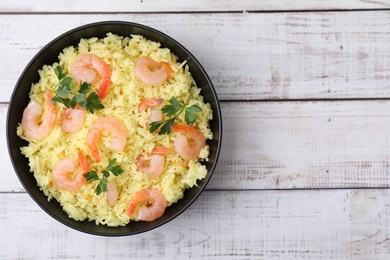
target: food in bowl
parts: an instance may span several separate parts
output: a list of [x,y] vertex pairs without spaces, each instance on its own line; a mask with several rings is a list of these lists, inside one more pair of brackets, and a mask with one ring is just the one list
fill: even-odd
[[213,138],[208,122],[213,119],[210,105],[205,103],[185,61],[178,62],[176,57],[168,48],[161,48],[159,43],[147,39],[139,35],[124,37],[109,33],[103,38],[81,39],[77,47],[69,46],[59,54],[59,63],[43,66],[39,72],[40,80],[31,86],[30,102],[24,111],[22,120],[17,130],[19,136],[28,141],[28,145],[21,147],[21,151],[29,160],[29,166],[40,188],[49,200],[56,198],[71,219],[92,221],[110,226],[123,226],[133,220],[152,221],[160,217],[167,207],[181,199],[185,189],[192,187],[208,173],[202,162],[208,160],[209,148],[205,140]]

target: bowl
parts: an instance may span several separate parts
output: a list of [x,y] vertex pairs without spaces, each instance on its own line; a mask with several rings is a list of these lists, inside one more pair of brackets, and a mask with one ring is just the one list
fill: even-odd
[[[105,21],[85,25],[66,32],[53,40],[40,50],[27,65],[17,82],[11,97],[7,117],[7,142],[9,154],[15,171],[20,181],[33,200],[47,213],[55,219],[73,229],[91,234],[106,236],[121,236],[132,235],[151,230],[170,221],[185,211],[199,196],[209,181],[215,169],[220,151],[222,132],[221,112],[217,96],[211,81],[202,66],[190,52],[179,43],[167,35],[152,28],[139,24],[120,21]],[[26,141],[17,136],[16,129],[22,118],[23,111],[29,102],[29,93],[32,83],[38,82],[39,78],[38,70],[44,65],[58,62],[58,55],[66,46],[77,45],[81,38],[97,37],[102,38],[109,32],[123,36],[134,34],[141,35],[153,41],[160,42],[162,47],[167,47],[182,61],[186,60],[192,74],[206,102],[210,104],[213,111],[213,119],[210,124],[214,139],[206,141],[210,147],[209,161],[204,163],[208,171],[206,178],[197,182],[198,186],[186,190],[183,198],[166,209],[163,216],[151,222],[131,222],[125,226],[117,227],[109,227],[105,225],[97,225],[92,221],[76,221],[70,218],[54,198],[49,202],[47,198],[39,188],[33,174],[29,171],[28,160],[20,151],[20,147],[27,145]]]

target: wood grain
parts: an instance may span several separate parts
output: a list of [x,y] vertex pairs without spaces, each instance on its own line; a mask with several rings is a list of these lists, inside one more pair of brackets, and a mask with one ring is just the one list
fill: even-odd
[[[390,187],[390,137],[390,22],[390,0],[371,1],[367,0],[305,0],[181,1],[133,0],[91,1],[61,0],[55,1],[37,0],[33,1],[1,0],[0,7],[0,86],[0,147],[0,164],[3,168],[0,183],[0,259],[240,259],[329,259],[388,260],[390,252],[390,189],[359,189],[377,187]],[[224,126],[223,146],[218,167],[206,190],[186,212],[171,222],[150,232],[131,237],[115,238],[96,237],[75,231],[57,222],[42,211],[24,191],[13,170],[6,150],[5,127],[7,104],[16,81],[28,61],[46,44],[57,36],[79,25],[104,20],[119,20],[137,22],[156,28],[178,40],[196,56],[210,75],[221,100]]]
[[2,88],[0,95],[0,102],[8,101],[17,79],[29,60],[48,42],[65,31],[86,23],[105,20],[120,20],[138,22],[151,26],[166,33],[176,39],[189,49],[199,60],[211,77],[222,100],[254,100],[292,99],[375,98],[390,97],[390,77],[388,73],[390,69],[390,12],[351,12],[343,13],[326,12],[322,13],[296,13],[206,14],[165,14],[67,15],[0,15],[0,55],[5,62],[0,63],[0,84]]
[[388,209],[390,205],[390,190],[318,190],[316,191],[236,191],[204,192],[196,202],[184,213],[169,223],[152,231],[131,237],[109,238],[87,235],[73,230],[57,222],[41,210],[27,194],[0,194],[0,227],[3,234],[7,234],[7,238],[0,243],[0,259],[7,259],[130,259],[174,259],[321,259],[387,259],[390,248],[390,213]]
[[390,0],[382,1],[352,0],[348,1],[330,0],[325,1],[321,0],[313,0],[309,1],[305,0],[286,1],[282,0],[266,1],[268,0],[245,0],[241,1],[227,0],[216,0],[212,1],[202,0],[183,1],[177,0],[164,1],[152,0],[114,0],[110,1],[100,0],[86,0],[82,1],[72,0],[48,1],[42,0],[27,1],[3,0],[0,7],[0,12],[179,12],[189,11],[192,12],[215,11],[274,11],[297,10],[330,10],[367,9],[390,8]]
[[[357,187],[390,187],[390,101],[357,101],[343,102],[333,101],[331,102],[247,102],[222,103],[222,111],[224,127],[222,150],[217,169],[207,189],[279,189],[302,188],[334,188]],[[19,191],[23,190],[16,178],[8,159],[6,150],[2,150],[0,158],[1,165],[5,166],[6,171],[0,183],[0,191]],[[0,105],[0,112],[1,122],[5,122],[5,115],[6,105]],[[0,135],[5,136],[4,127],[0,127]],[[4,143],[0,144],[5,147]]]

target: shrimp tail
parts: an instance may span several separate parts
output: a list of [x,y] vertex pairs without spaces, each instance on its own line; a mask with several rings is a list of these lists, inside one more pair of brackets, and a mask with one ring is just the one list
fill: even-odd
[[100,158],[98,149],[96,143],[98,139],[100,136],[100,132],[98,129],[94,128],[90,128],[90,129],[87,136],[87,143],[90,150],[93,158],[95,161],[96,162],[100,162]]
[[166,72],[167,74],[167,80],[168,80],[173,76],[171,75],[175,72],[174,71],[171,67],[167,62],[163,62],[162,65],[162,66]]
[[153,149],[152,154],[165,155],[170,153],[171,151],[171,149],[167,147],[161,146],[157,146]]
[[79,163],[84,173],[89,172],[89,165],[85,156],[82,151],[78,151],[78,157]]
[[161,98],[144,98],[140,103],[138,107],[138,111],[142,111],[148,108],[148,107],[152,107],[161,104],[164,100]]
[[98,90],[98,95],[101,100],[105,98],[109,89],[110,85],[110,80],[111,82],[110,78],[106,77],[107,78],[103,78],[101,82],[100,86]]
[[45,102],[47,106],[50,110],[55,110],[55,107],[52,101],[53,94],[52,93],[50,90],[47,90],[45,93]]
[[134,201],[131,201],[128,206],[126,210],[126,214],[129,216],[133,215],[134,211],[135,212],[137,205],[138,204]]
[[173,124],[172,127],[172,131],[178,132],[182,132],[186,133],[191,131],[192,129],[192,127],[188,125],[180,124]]
[[89,148],[91,149],[92,157],[94,158],[95,162],[99,163],[100,161],[99,151],[98,150],[96,145],[91,145]]

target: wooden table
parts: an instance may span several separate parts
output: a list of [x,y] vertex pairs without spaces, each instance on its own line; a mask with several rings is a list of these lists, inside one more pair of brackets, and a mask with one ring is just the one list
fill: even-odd
[[[390,104],[390,1],[336,0],[295,0],[159,1],[155,0],[67,1],[24,1],[0,0],[0,87],[1,145],[0,164],[2,168],[0,187],[0,259],[153,259],[390,259]],[[7,154],[5,136],[5,122],[8,102],[17,79],[29,60],[51,39],[76,26],[101,20],[123,20],[145,24],[170,35],[189,49],[204,66],[214,83],[221,102],[224,126],[223,150],[215,173],[205,192],[184,214],[160,228],[136,236],[115,238],[97,237],[75,231],[57,222],[41,210],[26,193],[16,177]]]

